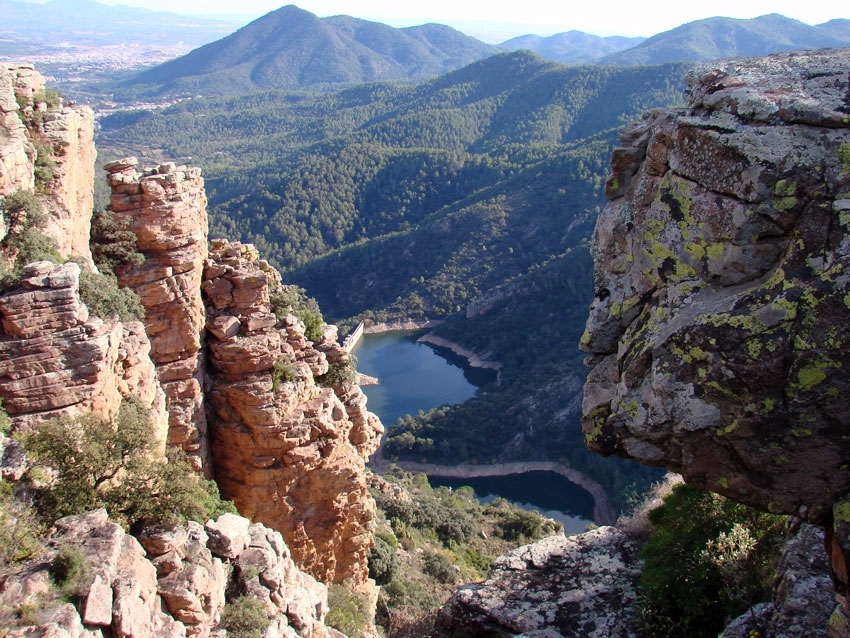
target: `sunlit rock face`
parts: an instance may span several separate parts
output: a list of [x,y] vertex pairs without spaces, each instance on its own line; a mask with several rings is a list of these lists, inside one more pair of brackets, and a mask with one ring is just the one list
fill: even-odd
[[145,309],[144,325],[151,342],[151,358],[155,361],[158,376],[166,395],[169,418],[169,444],[184,448],[193,467],[210,475],[211,471],[203,393],[204,355],[202,344],[205,315],[201,292],[203,265],[208,253],[206,196],[199,168],[166,163],[139,173],[135,157],[106,164],[111,192],[110,207],[121,227],[137,235],[137,248],[146,258],[140,266],[127,265],[118,270],[119,283],[137,293]]
[[595,452],[625,456],[683,474],[687,481],[766,510],[801,515],[818,524],[831,522],[833,505],[850,490],[848,423],[850,419],[850,361],[847,357],[850,321],[850,50],[844,49],[725,61],[697,69],[689,77],[685,109],[654,112],[628,127],[612,157],[613,173],[605,186],[609,202],[597,222],[592,248],[596,290],[581,347],[591,354],[583,406],[583,428],[587,444]]
[[260,258],[253,246],[217,240],[205,265],[203,289],[206,297],[210,380],[210,389],[207,395],[215,475],[223,495],[236,503],[240,513],[281,532],[297,565],[323,582],[350,582],[355,586],[365,584],[368,574],[367,559],[372,540],[376,504],[366,488],[365,459],[376,450],[383,428],[379,420],[365,409],[365,398],[357,385],[324,387],[316,379],[327,373],[331,364],[350,356],[337,342],[336,329],[329,326],[316,344],[306,339],[304,325],[292,314],[279,321],[270,308],[269,286],[279,284],[279,275]]

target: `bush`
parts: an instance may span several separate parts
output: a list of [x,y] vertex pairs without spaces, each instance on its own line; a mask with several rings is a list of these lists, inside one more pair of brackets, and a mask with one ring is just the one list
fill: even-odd
[[35,466],[29,472],[38,471],[38,465],[50,467],[56,478],[48,485],[35,488],[35,503],[40,515],[49,522],[61,517],[106,507],[113,519],[129,527],[149,523],[173,524],[182,519],[207,520],[227,511],[234,511],[232,504],[221,501],[215,482],[205,480],[194,473],[179,450],[169,450],[169,463],[156,456],[151,435],[152,429],[148,411],[136,401],[124,401],[114,422],[104,422],[89,414],[73,420],[52,421],[38,426],[35,430],[20,437]]
[[7,481],[0,481],[0,570],[11,563],[29,559],[38,556],[43,548],[38,538],[42,530],[31,507],[15,498],[12,484]]
[[654,531],[641,552],[645,562],[639,586],[641,611],[646,636],[688,635],[695,638],[716,636],[728,620],[758,602],[769,599],[773,573],[778,559],[785,517],[759,512],[718,495],[682,484],[675,487],[660,507],[648,513]]
[[0,243],[0,248],[7,254],[15,257],[15,264],[18,268],[34,261],[44,259],[58,262],[60,258],[55,241],[39,232],[46,224],[47,218],[42,204],[35,195],[27,191],[20,190],[8,195],[0,201],[0,210],[5,220],[8,230],[7,234]]
[[237,638],[260,638],[271,623],[264,606],[260,600],[246,596],[242,596],[225,605],[221,618],[220,626],[228,631],[228,635]]
[[284,354],[281,358],[276,361],[272,369],[272,378],[273,390],[277,390],[282,382],[290,382],[295,380],[298,374],[298,370],[291,358],[288,354]]
[[103,274],[117,274],[118,270],[125,266],[141,266],[145,261],[144,255],[137,250],[137,235],[131,231],[123,229],[112,211],[97,211],[93,214],[90,240],[93,260]]
[[329,369],[327,373],[316,378],[316,382],[320,385],[326,387],[334,387],[341,386],[347,389],[357,382],[358,377],[356,369],[357,363],[357,357],[350,355],[344,360],[329,364]]
[[280,321],[287,315],[292,314],[299,318],[305,325],[305,337],[309,340],[315,342],[321,338],[324,322],[319,306],[315,299],[307,296],[305,289],[292,285],[280,285],[270,294],[270,303],[272,311]]
[[344,584],[330,584],[328,590],[328,599],[329,611],[326,617],[325,623],[343,633],[349,638],[363,638],[370,614],[369,603],[365,595],[359,594]]
[[397,574],[399,566],[396,554],[396,548],[392,547],[382,536],[375,535],[375,545],[370,551],[367,563],[368,563],[369,577],[373,579],[377,585],[384,585],[390,582]]
[[104,274],[96,273],[84,267],[81,272],[79,284],[79,293],[82,300],[91,312],[102,319],[106,319],[116,314],[122,322],[144,319],[145,310],[138,295],[127,287],[120,287],[116,276],[108,272]]
[[68,545],[62,545],[51,563],[50,571],[53,582],[67,599],[76,602],[80,597],[84,596],[91,586],[94,576],[90,562],[84,553],[78,548]]

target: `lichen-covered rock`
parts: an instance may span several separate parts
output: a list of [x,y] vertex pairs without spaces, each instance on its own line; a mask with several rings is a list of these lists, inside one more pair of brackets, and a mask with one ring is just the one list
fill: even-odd
[[795,514],[816,523],[829,523],[834,503],[850,490],[850,475],[845,468],[850,449],[845,426],[850,420],[850,369],[846,355],[850,336],[850,89],[848,83],[849,49],[840,49],[724,61],[697,69],[688,77],[688,106],[680,111],[652,113],[627,129],[612,161],[614,172],[607,182],[608,205],[598,219],[592,247],[596,293],[581,346],[592,354],[583,407],[583,428],[589,449],[605,454],[617,454],[682,473],[686,481],[765,510]]
[[438,623],[442,629],[464,635],[504,637],[521,635],[536,636],[581,636],[585,638],[624,638],[635,635],[639,615],[635,605],[637,581],[642,563],[637,559],[638,543],[623,532],[613,527],[602,527],[578,536],[553,536],[512,551],[494,561],[488,579],[482,583],[466,585],[457,590],[440,611]]
[[158,377],[165,392],[169,416],[169,444],[182,447],[194,467],[211,475],[203,396],[203,353],[201,342],[205,319],[201,291],[203,264],[207,254],[207,222],[206,199],[200,169],[167,163],[141,173],[136,171],[137,161],[134,157],[107,163],[108,180],[112,190],[110,207],[122,228],[137,234],[137,250],[145,256],[145,262],[139,266],[128,265],[118,270],[119,282],[137,292],[146,311],[144,324],[152,346],[151,357],[156,364]]
[[57,265],[47,262],[35,262],[24,268],[21,286],[0,295],[0,395],[4,408],[12,418],[14,429],[26,428],[49,419],[92,412],[106,419],[116,415],[123,398],[135,397],[151,410],[155,439],[165,443],[166,414],[163,393],[157,381],[150,356],[150,344],[139,322],[122,323],[113,318],[104,320],[91,315],[79,296],[80,266],[73,262]]
[[365,409],[365,398],[357,386],[321,387],[315,378],[328,372],[330,362],[338,362],[349,355],[335,342],[335,331],[329,331],[320,344],[306,340],[304,325],[292,315],[279,322],[270,309],[269,281],[276,285],[279,280],[251,246],[217,240],[206,264],[203,287],[207,301],[208,349],[213,378],[208,396],[216,478],[223,495],[235,502],[240,513],[281,532],[298,566],[325,583],[346,581],[365,586],[368,573],[367,562],[376,507],[365,482],[365,460],[377,447],[382,428],[379,420]]

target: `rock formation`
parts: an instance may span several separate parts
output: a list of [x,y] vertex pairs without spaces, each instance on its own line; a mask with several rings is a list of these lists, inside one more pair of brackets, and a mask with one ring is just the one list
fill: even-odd
[[107,164],[108,180],[112,190],[110,207],[120,225],[136,234],[138,251],[146,257],[140,267],[129,264],[118,270],[119,282],[138,294],[145,309],[145,328],[152,344],[151,357],[156,364],[158,376],[166,395],[169,418],[169,445],[182,446],[195,468],[210,475],[208,442],[203,401],[203,367],[202,334],[205,321],[201,290],[202,268],[207,255],[207,222],[206,197],[199,169],[167,163],[143,173],[136,172],[137,159],[129,158]]
[[[613,174],[605,185],[609,203],[598,219],[593,241],[596,293],[581,345],[591,354],[583,407],[583,426],[588,447],[600,453],[622,455],[683,474],[686,481],[765,510],[793,514],[826,527],[839,592],[848,591],[850,552],[844,524],[850,525],[850,509],[844,501],[850,489],[850,475],[847,471],[850,374],[846,357],[850,326],[850,49],[783,54],[755,60],[729,60],[695,70],[688,79],[687,107],[676,112],[655,111],[627,129],[612,159]],[[831,533],[833,520],[841,533]]]
[[122,323],[115,318],[102,319],[91,315],[78,295],[80,266],[72,261],[58,266],[49,262],[36,262],[25,267],[21,287],[0,295],[0,397],[16,428],[26,428],[48,419],[74,416],[90,412],[109,418],[117,414],[122,398],[135,396],[152,409],[152,420],[156,428],[155,437],[164,443],[166,420],[164,396],[157,382],[152,362],[148,355],[151,346],[142,325],[137,322]]
[[[0,588],[0,619],[6,637],[49,636],[76,638],[86,636],[124,636],[136,638],[173,638],[191,636],[206,638],[219,625],[228,589],[260,600],[266,613],[273,619],[264,636],[320,638],[339,634],[323,625],[327,610],[327,588],[296,568],[279,533],[229,513],[203,526],[193,521],[175,529],[145,530],[138,541],[108,519],[105,509],[57,520],[44,557],[5,577]],[[73,550],[82,566],[72,586],[76,607],[61,596],[54,584],[56,555]],[[14,610],[30,609],[29,613],[10,617]]]
[[379,420],[365,410],[365,397],[355,383],[325,387],[316,383],[316,378],[328,373],[331,364],[345,363],[350,355],[337,343],[336,328],[328,327],[316,345],[306,339],[304,324],[291,314],[279,321],[270,307],[269,284],[278,285],[277,274],[258,255],[252,246],[216,240],[205,268],[203,289],[207,299],[208,344],[212,381],[208,397],[216,479],[224,496],[233,499],[241,513],[282,532],[299,566],[323,581],[364,583],[367,577],[366,558],[370,549],[375,506],[365,484],[365,459],[377,448],[382,427]]
[[[40,100],[44,94],[44,78],[29,65],[0,65],[0,180],[0,197],[18,190],[32,191],[36,186],[36,165],[40,164],[45,174],[39,176],[43,183],[38,184],[41,198],[47,209],[48,218],[44,233],[55,240],[60,254],[65,257],[75,256],[91,263],[89,246],[90,224],[92,207],[95,152],[93,141],[94,117],[90,108],[77,105],[66,105],[58,95],[50,104]],[[7,229],[3,223],[3,236]]]
[[635,635],[639,615],[634,602],[637,596],[636,587],[641,565],[637,558],[639,543],[614,527],[602,527],[587,533],[570,537],[554,536],[517,549],[495,560],[487,580],[483,583],[466,585],[458,589],[440,611],[439,625],[442,629],[464,635],[505,637],[520,634],[547,636],[580,636],[588,638],[625,638]]

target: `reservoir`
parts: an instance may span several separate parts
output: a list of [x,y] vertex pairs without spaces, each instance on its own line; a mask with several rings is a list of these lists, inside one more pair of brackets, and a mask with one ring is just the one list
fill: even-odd
[[[479,384],[483,385],[489,379],[480,377],[480,371],[465,369],[464,360],[444,350],[439,350],[415,341],[421,332],[387,332],[378,334],[365,334],[353,352],[358,359],[358,372],[380,379],[378,385],[361,387],[368,398],[368,409],[378,415],[384,425],[389,429],[403,416],[429,410],[440,405],[462,403],[474,395]],[[566,533],[581,533],[593,520],[593,498],[584,490],[555,472],[528,472],[523,474],[458,479],[428,476],[433,486],[458,487],[468,485],[474,489],[477,497],[485,502],[499,496],[527,509],[534,509],[562,523]]]

